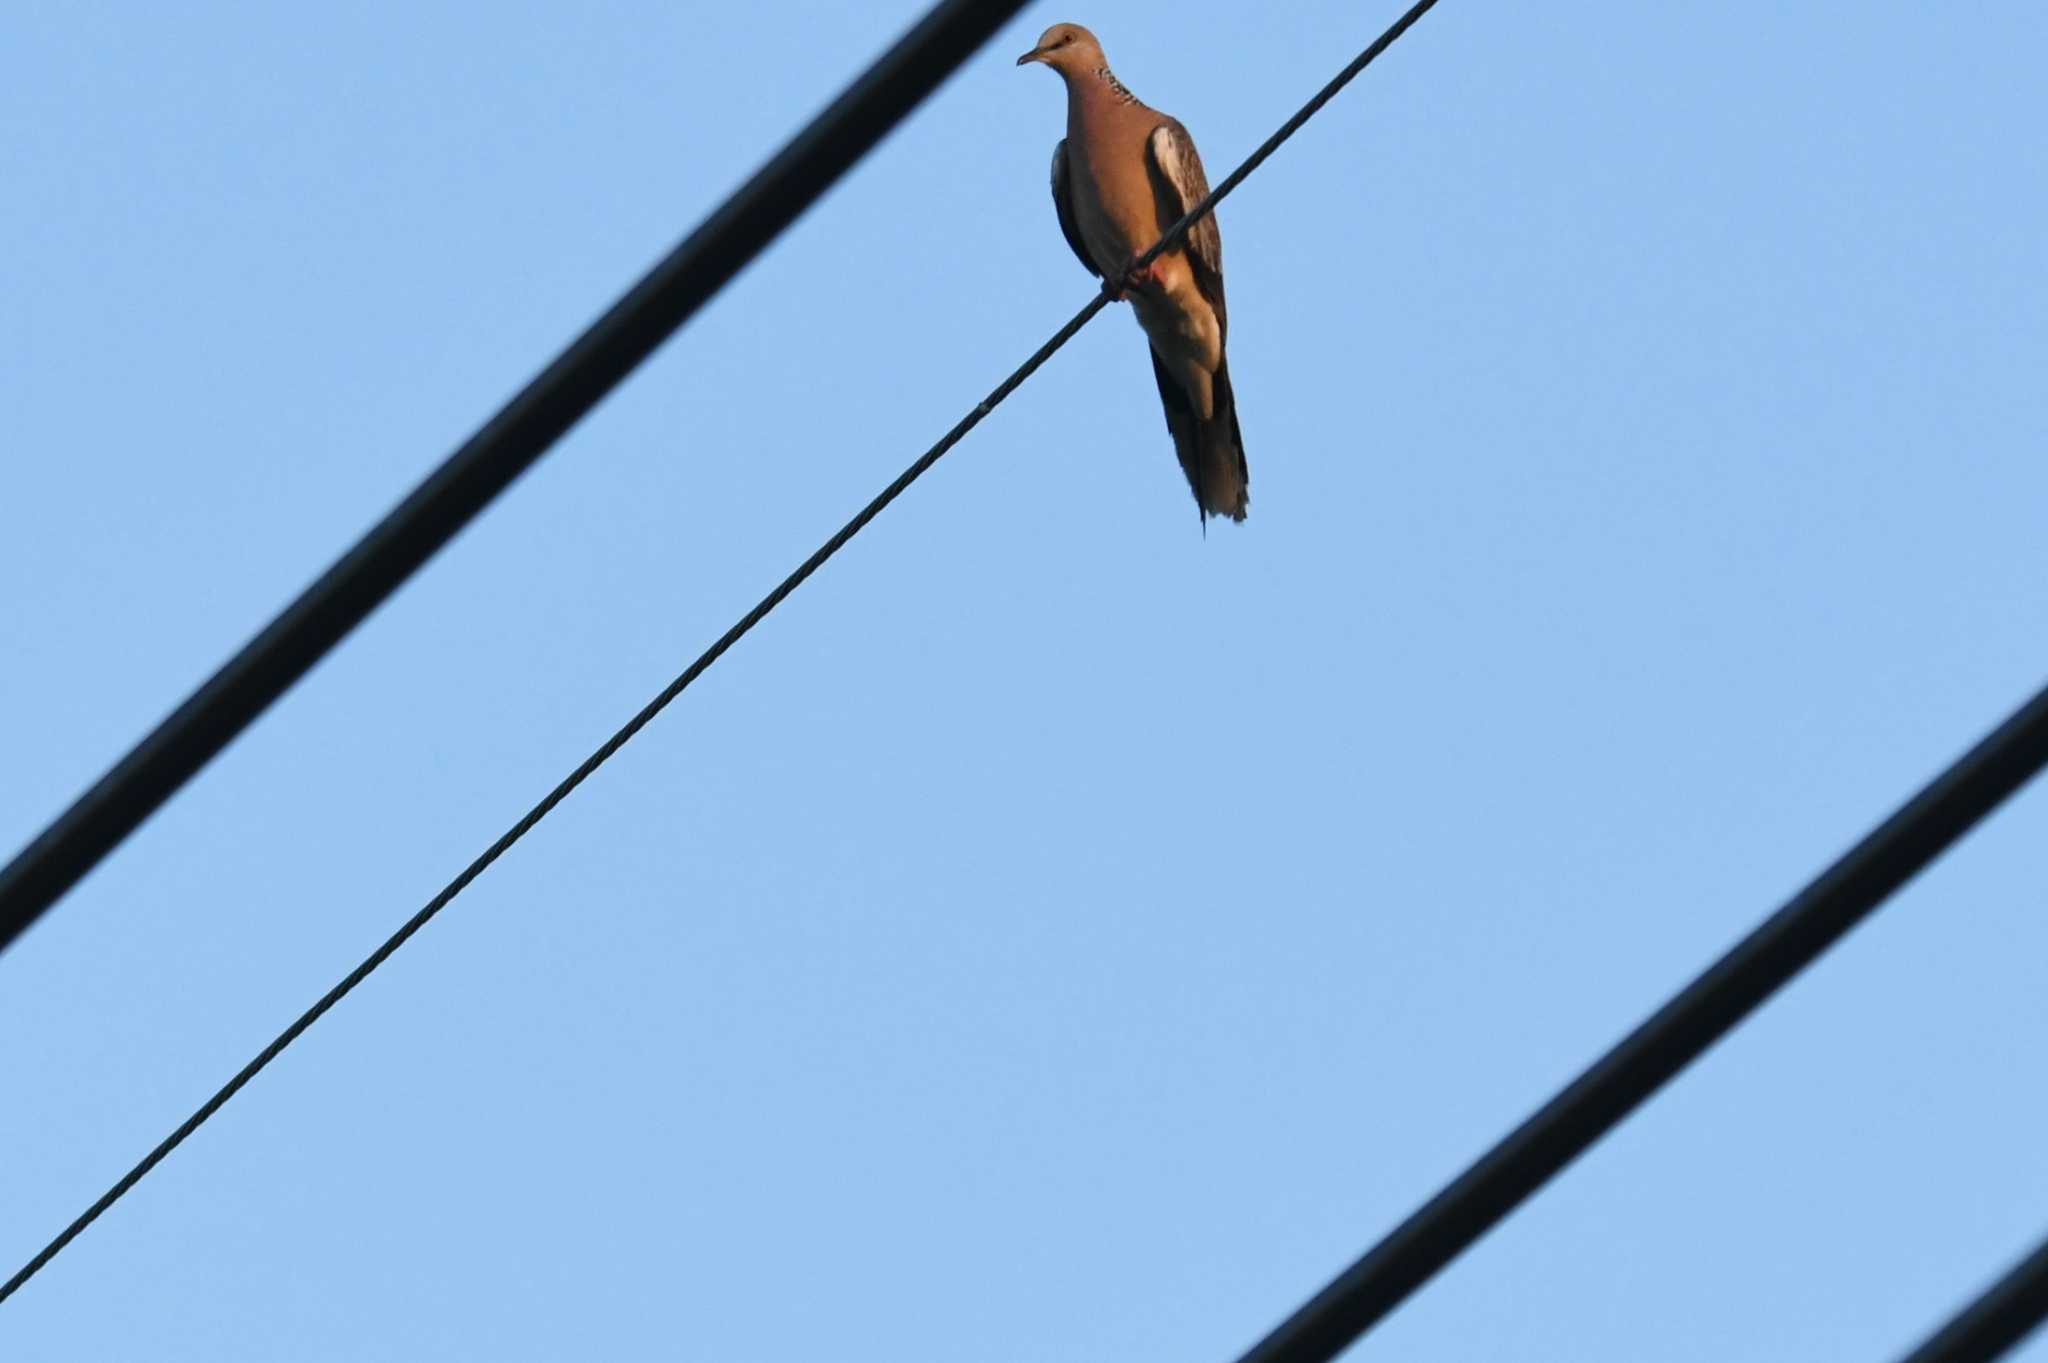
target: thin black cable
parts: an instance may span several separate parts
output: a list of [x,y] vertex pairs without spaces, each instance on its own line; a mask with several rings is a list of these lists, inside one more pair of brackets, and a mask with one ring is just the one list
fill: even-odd
[[943,0],[369,532],[0,871],[0,952],[13,941],[553,445],[1018,10],[1027,0]]
[[[683,672],[336,986],[323,996],[0,1288],[2,1303],[189,1136],[300,1035],[380,965],[568,795],[989,414],[1108,304],[1110,283],[994,390],[715,642]],[[1437,1],[1422,0],[1336,77],[1137,261],[1140,266],[1150,262],[1219,202],[1333,96]]]
[[1990,1363],[2021,1343],[2048,1317],[2048,1240],[2044,1240],[2034,1251],[1905,1358],[1900,1363]]
[[2048,764],[2048,689],[2042,690],[1648,1019],[1243,1356],[1239,1363],[1322,1363],[1332,1359],[1746,1017]]

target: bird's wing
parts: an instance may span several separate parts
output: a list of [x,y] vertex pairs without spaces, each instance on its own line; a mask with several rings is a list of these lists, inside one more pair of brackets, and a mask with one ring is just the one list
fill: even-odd
[[1100,271],[1090,257],[1080,234],[1074,212],[1066,140],[1062,139],[1056,144],[1051,167],[1051,190],[1060,227],[1065,238],[1076,256],[1091,274],[1099,276]]
[[[1198,152],[1184,126],[1172,117],[1164,117],[1147,139],[1148,164],[1163,226],[1169,227],[1208,196],[1210,189]],[[1220,233],[1213,211],[1190,227],[1184,241],[1198,290],[1214,309],[1220,326],[1226,326]]]

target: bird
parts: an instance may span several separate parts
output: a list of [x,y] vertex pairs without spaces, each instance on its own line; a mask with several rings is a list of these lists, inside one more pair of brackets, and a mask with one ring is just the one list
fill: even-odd
[[1016,64],[1045,64],[1063,79],[1067,97],[1067,133],[1052,153],[1051,188],[1059,226],[1085,269],[1107,282],[1112,299],[1128,299],[1146,336],[1166,423],[1204,524],[1212,514],[1242,522],[1248,510],[1248,472],[1226,355],[1227,325],[1219,228],[1212,212],[1191,227],[1182,242],[1139,270],[1136,260],[1210,191],[1193,139],[1179,121],[1144,104],[1112,73],[1097,37],[1079,24],[1057,23]]

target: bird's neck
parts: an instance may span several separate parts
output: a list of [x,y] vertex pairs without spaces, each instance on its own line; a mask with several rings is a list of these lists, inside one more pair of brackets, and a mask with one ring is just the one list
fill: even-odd
[[1069,127],[1074,128],[1087,118],[1138,104],[1137,98],[1115,75],[1105,63],[1067,76],[1066,83],[1069,107]]
[[1089,78],[1116,103],[1122,105],[1134,104],[1138,102],[1137,98],[1116,76],[1105,62],[1088,73]]

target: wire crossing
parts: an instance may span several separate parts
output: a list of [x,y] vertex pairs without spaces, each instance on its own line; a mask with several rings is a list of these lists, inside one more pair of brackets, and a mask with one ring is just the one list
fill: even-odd
[[1028,0],[942,0],[425,480],[0,871],[0,952],[10,944],[535,462],[1005,23]]
[[[2048,764],[2048,688],[2043,689],[1582,1074],[1243,1356],[1239,1363],[1323,1363],[1337,1355],[1655,1093]],[[2048,1275],[2048,1259],[2035,1274]]]
[[[1108,304],[1111,281],[954,426],[728,630],[675,679],[341,981],[315,1003],[0,1288],[0,1303],[5,1301],[212,1116],[287,1047],[385,961],[653,719],[724,654],[972,430]],[[1438,1],[1420,0],[1305,104],[1206,197],[1163,234],[1135,263],[1141,267],[1165,252]]]
[[1904,1359],[1901,1363],[1990,1363],[2024,1341],[2048,1316],[2048,1240],[2044,1240],[2035,1250]]

